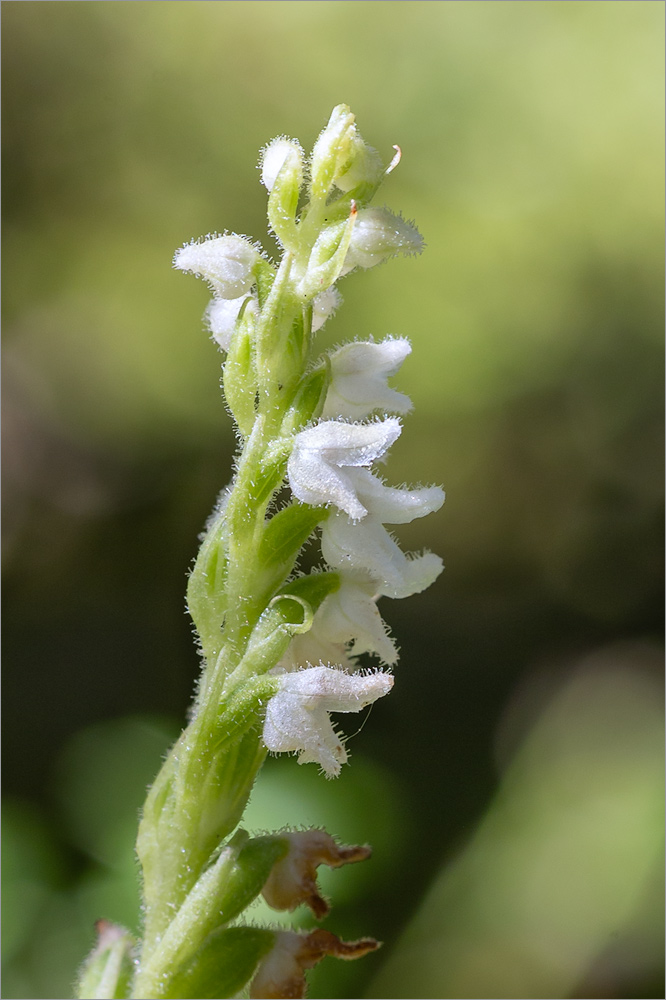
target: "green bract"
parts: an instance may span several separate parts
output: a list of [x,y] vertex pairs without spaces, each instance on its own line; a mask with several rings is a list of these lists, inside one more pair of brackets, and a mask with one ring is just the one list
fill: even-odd
[[[327,954],[354,959],[378,946],[371,938],[347,944],[323,929],[300,935],[237,924],[245,909],[262,891],[270,906],[290,910],[305,902],[319,918],[328,907],[316,889],[316,867],[364,860],[370,849],[340,846],[324,831],[285,832],[253,839],[238,827],[257,773],[269,750],[298,752],[299,762],[316,761],[329,778],[347,761],[344,741],[331,724],[329,712],[356,712],[389,692],[393,679],[387,672],[359,670],[353,652],[366,651],[393,665],[398,654],[376,607],[378,595],[406,596],[430,584],[442,568],[436,555],[407,559],[381,525],[402,523],[437,509],[444,497],[437,486],[415,491],[388,488],[370,470],[401,431],[391,412],[407,413],[411,402],[386,384],[410,351],[407,340],[362,343],[317,358],[313,334],[341,304],[336,282],[349,271],[421,249],[422,240],[413,226],[386,210],[365,207],[386,175],[380,156],[360,136],[350,109],[342,104],[334,110],[307,163],[297,141],[282,136],[267,145],[261,159],[262,181],[268,191],[268,221],[284,252],[276,266],[249,239],[229,233],[189,243],[176,253],[173,265],[207,280],[214,297],[205,314],[212,336],[225,353],[222,388],[241,443],[233,479],[209,521],[188,584],[187,601],[200,643],[202,670],[191,721],[170,752],[146,799],[136,845],[143,876],[144,932],[140,946],[121,928],[101,923],[98,944],[81,971],[78,997],[197,998],[235,996],[254,977],[250,996],[304,996],[304,972]],[[298,572],[300,549],[321,528],[328,567],[306,574]]]

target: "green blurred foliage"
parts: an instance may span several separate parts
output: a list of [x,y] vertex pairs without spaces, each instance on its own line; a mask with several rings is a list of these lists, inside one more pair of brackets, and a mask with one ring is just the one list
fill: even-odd
[[[504,808],[492,748],[522,679],[545,661],[561,681],[574,655],[626,637],[650,641],[662,628],[663,4],[640,0],[514,2],[510,0],[254,2],[8,2],[3,3],[3,392],[5,632],[5,899],[6,997],[64,996],[101,915],[137,924],[131,834],[144,789],[172,735],[185,710],[198,668],[181,596],[197,535],[230,469],[235,441],[218,392],[219,357],[200,327],[206,289],[169,269],[174,249],[192,237],[228,228],[273,245],[266,233],[265,198],[255,167],[259,147],[282,132],[311,145],[335,103],[350,103],[365,137],[388,159],[398,141],[404,158],[383,189],[387,205],[416,220],[427,242],[426,254],[345,279],[344,306],[319,337],[323,348],[351,337],[408,335],[415,349],[396,382],[416,403],[386,470],[390,482],[443,482],[448,498],[443,512],[400,530],[406,548],[430,547],[443,554],[448,570],[432,591],[385,609],[403,649],[395,693],[368,718],[351,766],[335,786],[289,760],[272,761],[250,807],[251,823],[321,822],[346,839],[375,842],[369,865],[331,874],[332,929],[348,936],[373,933],[387,941],[385,952],[356,964],[323,963],[313,978],[313,995],[361,996],[442,865],[428,912],[435,951],[456,946],[448,906],[452,856],[480,857],[484,876],[505,885],[509,854],[530,840],[539,779],[520,767],[508,847],[495,843]],[[593,968],[604,968],[603,996],[661,996],[658,959],[640,945],[627,907],[614,908],[617,949],[592,934],[578,966],[555,956],[572,995],[596,995]],[[610,877],[613,855],[601,855],[598,900],[638,894],[647,820],[626,834],[622,866],[637,873],[628,889]],[[639,787],[652,787],[652,756],[630,726],[632,700],[617,699],[630,769]],[[602,796],[615,753],[602,716],[590,715],[598,749],[587,790]],[[478,883],[465,912],[477,965],[480,928],[487,930],[487,962],[496,953],[487,911],[477,920]],[[424,997],[460,988],[423,958]],[[540,819],[556,833],[563,818],[556,795]],[[635,805],[624,784],[608,792],[619,809]],[[593,853],[587,828],[573,842],[583,860]],[[541,915],[569,912],[545,892]],[[404,949],[394,957],[410,983]],[[605,824],[622,833],[614,806]],[[516,759],[530,759],[530,737]],[[640,656],[624,672],[645,670]]]

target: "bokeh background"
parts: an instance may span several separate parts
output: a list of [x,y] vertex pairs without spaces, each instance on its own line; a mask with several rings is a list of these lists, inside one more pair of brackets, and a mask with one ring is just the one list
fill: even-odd
[[354,762],[331,784],[287,757],[268,762],[246,816],[252,831],[292,823],[323,823],[348,842],[373,842],[373,861],[324,880],[336,904],[325,926],[349,938],[370,932],[386,942],[382,952],[351,965],[326,960],[312,976],[312,997],[663,997],[660,857],[663,832],[662,702],[663,4],[652,2],[328,2],[6,2],[2,4],[4,252],[4,998],[65,997],[100,915],[136,927],[139,919],[132,845],[140,802],[165,750],[183,722],[198,666],[183,600],[186,573],[205,519],[229,474],[235,441],[218,389],[220,357],[201,329],[207,289],[170,268],[173,249],[193,237],[224,228],[266,241],[265,196],[255,169],[258,148],[276,134],[296,135],[309,149],[335,103],[350,103],[366,138],[389,159],[397,141],[404,159],[383,190],[388,205],[419,222],[427,253],[344,279],[345,306],[321,334],[322,347],[356,336],[409,335],[415,349],[396,382],[416,403],[386,470],[391,482],[442,482],[448,493],[443,511],[400,531],[404,547],[441,552],[448,568],[431,591],[383,608],[403,648],[394,694],[374,709],[350,744]]

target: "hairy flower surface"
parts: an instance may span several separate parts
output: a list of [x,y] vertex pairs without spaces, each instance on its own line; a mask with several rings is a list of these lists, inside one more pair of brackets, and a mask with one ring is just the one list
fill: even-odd
[[259,253],[249,240],[243,237],[232,235],[225,235],[187,244],[177,251],[174,257],[174,267],[187,272],[191,272],[207,281],[215,294],[222,299],[234,299],[248,292],[254,283],[253,269],[259,257]]
[[348,759],[343,742],[336,734],[329,716],[329,712],[356,713],[388,693],[393,685],[393,676],[380,672],[365,674],[349,674],[341,670],[320,665],[285,674],[279,678],[279,690],[270,700],[267,706],[263,734],[264,743],[269,750],[276,752],[299,752],[299,763],[317,762],[328,777],[337,776],[343,763]]
[[368,424],[348,423],[341,421],[325,421],[301,432],[296,437],[288,465],[289,484],[297,499],[315,506],[333,503],[355,519],[363,518],[368,512],[358,497],[352,471],[356,468],[370,465],[384,454],[401,433],[401,425],[395,417]]
[[412,405],[409,397],[387,386],[387,379],[398,371],[403,361],[411,351],[411,344],[404,338],[389,338],[380,343],[369,342],[356,342],[344,345],[330,355],[332,380],[327,394],[322,417],[342,417],[357,420],[367,416],[375,410],[404,414],[410,410]]
[[323,864],[330,868],[335,868],[365,860],[371,856],[371,849],[366,846],[340,846],[331,835],[321,828],[284,834],[289,844],[287,854],[274,865],[261,893],[267,903],[276,910],[292,910],[303,903],[308,905],[318,920],[327,915],[330,907],[321,895],[316,881],[316,869]]
[[400,253],[407,255],[422,253],[424,241],[415,226],[386,209],[374,207],[362,210],[358,214],[343,267],[343,274],[357,267],[370,268]]
[[299,934],[287,931],[276,934],[276,942],[270,953],[264,958],[250,987],[250,998],[269,1000],[276,998],[292,998],[297,999],[305,997],[305,970],[313,967],[327,955],[348,960],[359,958],[379,948],[378,942],[370,938],[365,938],[355,942],[343,942],[329,931],[318,929],[308,934]]

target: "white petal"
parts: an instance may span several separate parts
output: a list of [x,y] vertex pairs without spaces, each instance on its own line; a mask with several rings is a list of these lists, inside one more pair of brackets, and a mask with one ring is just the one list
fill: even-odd
[[322,552],[327,563],[343,570],[360,570],[369,573],[376,582],[379,594],[394,598],[404,598],[420,592],[430,586],[443,570],[442,560],[432,553],[407,557],[379,521],[373,517],[368,517],[360,524],[353,524],[341,514],[336,513],[328,518],[322,529]]
[[302,175],[302,152],[300,146],[295,140],[291,140],[284,137],[278,137],[270,142],[261,153],[261,178],[262,182],[269,192],[272,190],[280,170],[288,158],[292,160],[294,169]]
[[391,676],[380,672],[369,674],[350,674],[324,665],[282,675],[280,690],[268,701],[263,734],[264,742],[267,748],[275,752],[299,751],[299,763],[318,762],[329,777],[337,775],[347,756],[343,743],[335,733],[327,712],[358,712],[389,692],[394,681]]
[[240,310],[247,296],[243,295],[234,299],[213,298],[209,304],[204,315],[204,320],[214,339],[223,350],[228,351],[231,339]]
[[348,474],[351,482],[355,488],[357,497],[370,513],[381,522],[390,524],[407,523],[438,510],[445,500],[445,492],[438,487],[428,487],[412,490],[389,487],[385,486],[380,479],[366,469],[353,469]]
[[366,509],[356,496],[355,487],[343,469],[369,465],[383,454],[397,438],[402,430],[397,418],[389,418],[383,421],[367,424],[352,424],[341,421],[326,421],[300,432],[296,437],[293,450],[288,463],[288,476],[291,489],[297,499],[315,506],[333,503],[355,520],[365,517]]
[[373,580],[360,574],[344,574],[340,589],[326,599],[319,610],[315,619],[318,631],[333,642],[352,644],[351,653],[356,656],[366,652],[377,654],[385,665],[391,666],[398,662],[397,649],[378,610],[374,597],[377,593],[377,586]]
[[290,672],[308,666],[320,665],[339,666],[352,671],[353,665],[347,656],[345,648],[345,640],[335,642],[324,636],[318,626],[319,610],[316,615],[311,629],[306,633],[294,635],[285,654],[278,664],[276,672],[286,671]]
[[324,324],[336,311],[342,303],[342,297],[338,291],[333,286],[325,291],[316,296],[313,301],[312,328],[312,332],[317,332]]
[[179,269],[190,272],[205,279],[210,285],[216,296],[226,299],[234,299],[249,291],[254,283],[253,269],[259,256],[258,252],[248,239],[234,235],[209,238],[197,243],[189,243],[176,252],[174,259],[174,266]]
[[342,274],[346,274],[355,267],[369,268],[399,253],[408,255],[422,252],[424,244],[423,239],[415,226],[385,208],[371,207],[359,211],[353,231]]
[[324,417],[339,416],[359,419],[366,416],[376,409],[401,413],[407,412],[412,408],[409,397],[387,386],[387,378],[396,373],[407,355],[411,352],[410,342],[403,338],[389,339],[380,343],[368,342],[358,342],[345,345],[330,355],[332,382],[328,392],[323,413]]

